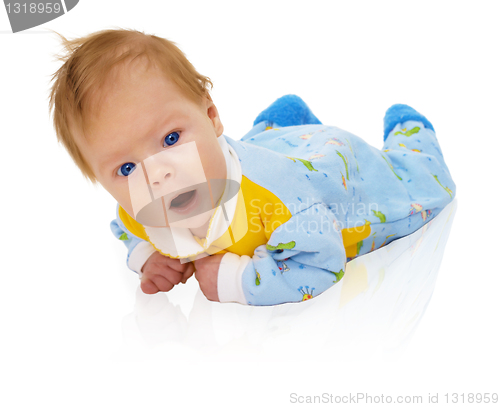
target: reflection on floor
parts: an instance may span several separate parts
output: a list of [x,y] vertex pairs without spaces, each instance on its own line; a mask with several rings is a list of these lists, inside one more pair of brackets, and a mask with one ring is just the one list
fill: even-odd
[[124,318],[122,325],[125,343],[134,347],[174,346],[205,353],[240,352],[266,354],[278,358],[282,355],[290,358],[290,352],[307,346],[309,353],[326,351],[341,354],[346,358],[365,358],[373,355],[396,354],[403,349],[411,338],[421,319],[431,298],[457,205],[455,199],[434,219],[413,234],[393,242],[385,247],[360,257],[348,263],[345,276],[339,283],[320,295],[306,302],[266,307],[255,307],[229,303],[224,304],[208,302],[199,289],[194,297],[191,312],[184,314],[180,306],[169,302],[168,293],[161,293],[151,296],[146,295],[138,288],[134,312]]

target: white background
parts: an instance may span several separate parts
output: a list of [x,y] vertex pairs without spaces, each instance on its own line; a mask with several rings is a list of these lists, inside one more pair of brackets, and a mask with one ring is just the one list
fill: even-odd
[[[423,395],[439,392],[442,406],[445,393],[499,392],[499,322],[498,205],[500,33],[497,2],[444,2],[222,1],[82,0],[69,14],[26,32],[11,34],[5,10],[0,8],[0,150],[2,159],[1,226],[1,266],[0,404],[7,406],[202,405],[290,405],[290,394],[305,395],[364,393],[375,395]],[[363,331],[370,302],[341,315],[334,325],[325,315],[329,303],[316,299],[287,308],[256,309],[235,304],[211,304],[200,295],[195,278],[169,293],[148,297],[137,291],[138,279],[125,265],[126,249],[111,233],[108,225],[115,215],[115,203],[107,192],[86,182],[56,138],[48,112],[49,80],[60,64],[52,56],[61,50],[56,36],[42,31],[48,27],[71,38],[106,28],[133,28],[175,41],[199,71],[214,82],[213,96],[228,136],[238,140],[249,130],[256,115],[281,95],[292,93],[302,97],[321,121],[352,132],[378,148],[382,147],[382,119],[387,108],[394,103],[406,103],[424,114],[433,124],[457,188],[458,208],[430,301],[414,331],[402,343],[387,333],[395,348]],[[295,323],[307,307],[308,320],[302,331]],[[362,339],[344,328],[355,325],[364,332]],[[382,307],[376,313],[398,312]]]

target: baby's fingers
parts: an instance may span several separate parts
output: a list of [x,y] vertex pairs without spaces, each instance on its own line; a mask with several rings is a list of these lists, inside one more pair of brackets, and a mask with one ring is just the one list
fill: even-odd
[[195,269],[193,262],[189,262],[191,263],[188,263],[187,269],[184,271],[181,282],[184,284],[194,273]]
[[174,285],[175,285],[179,284],[182,280],[183,276],[182,272],[169,268],[165,268],[159,275],[167,280]]
[[144,293],[149,294],[154,294],[160,291],[165,292],[169,291],[173,288],[174,284],[173,284],[161,275],[154,275],[149,278],[144,277],[141,281],[141,288]]
[[146,294],[154,294],[158,292],[159,290],[155,283],[148,278],[144,277],[141,280],[141,290]]
[[159,290],[160,291],[165,292],[169,291],[173,288],[175,284],[171,282],[166,278],[160,275],[156,275],[151,278]]
[[181,263],[179,259],[174,259],[169,257],[165,257],[164,260],[168,266],[169,267],[174,270],[180,272],[184,269],[184,265]]

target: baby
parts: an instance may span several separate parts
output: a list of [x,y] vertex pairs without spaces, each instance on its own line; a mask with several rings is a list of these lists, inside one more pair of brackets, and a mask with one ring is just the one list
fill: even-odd
[[384,145],[382,150],[375,149],[356,136],[336,127],[322,125],[300,98],[290,95],[282,97],[258,115],[250,132],[237,141],[223,135],[223,125],[209,93],[210,79],[199,74],[178,48],[168,40],[136,31],[119,29],[100,31],[70,42],[61,36],[67,51],[60,59],[65,63],[54,75],[50,98],[57,136],[85,177],[93,183],[100,183],[117,201],[116,219],[111,222],[112,233],[128,247],[127,266],[140,275],[142,291],[149,294],[166,291],[194,275],[208,300],[255,305],[270,305],[308,300],[326,290],[343,277],[346,262],[358,256],[377,249],[422,227],[452,200],[456,191],[431,123],[422,115],[407,105],[395,105],[389,108],[384,119]]

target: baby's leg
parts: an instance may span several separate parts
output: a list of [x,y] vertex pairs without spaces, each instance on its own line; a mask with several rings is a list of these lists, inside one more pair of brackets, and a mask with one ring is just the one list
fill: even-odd
[[311,124],[322,124],[316,116],[312,112],[305,102],[298,96],[290,94],[279,98],[258,115],[253,124],[254,127],[245,135],[241,139],[241,141],[248,141],[256,134],[272,128],[304,125]]
[[388,109],[384,118],[384,145],[382,150],[386,152],[396,150],[403,151],[410,156],[417,154],[423,154],[435,157],[443,168],[448,172],[441,149],[438,142],[433,126],[427,118],[409,106],[402,104],[395,104]]
[[254,121],[254,126],[263,121],[266,121],[274,123],[282,127],[312,124],[321,124],[321,123],[302,99],[295,95],[290,94],[279,98],[257,116],[257,117]]
[[383,158],[388,161],[395,172],[407,188],[410,198],[418,203],[418,209],[427,202],[429,206],[428,209],[439,209],[447,205],[455,195],[456,188],[446,164],[433,127],[427,118],[407,105],[395,104],[388,109],[384,118],[384,137]]

